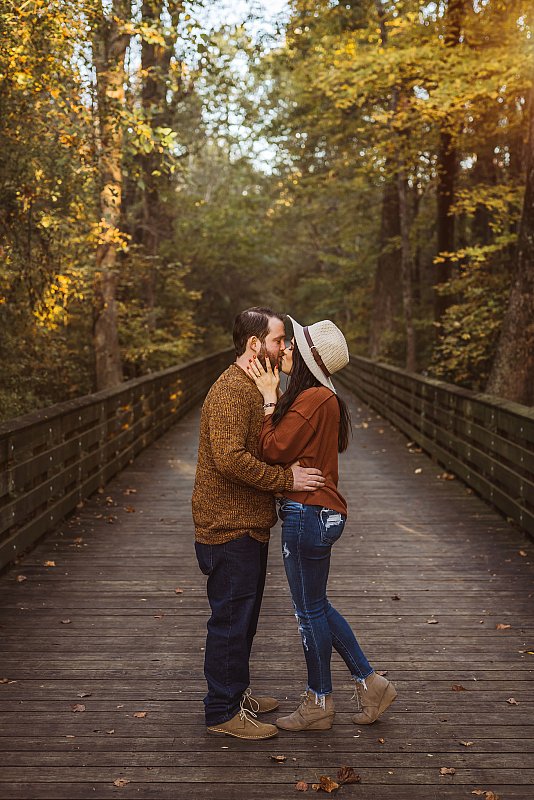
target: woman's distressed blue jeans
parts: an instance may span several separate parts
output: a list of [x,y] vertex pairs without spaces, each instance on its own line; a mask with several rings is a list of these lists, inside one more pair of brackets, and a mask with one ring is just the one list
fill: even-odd
[[338,512],[319,506],[305,505],[283,498],[279,502],[279,515],[282,522],[282,551],[285,569],[299,626],[308,674],[308,688],[319,698],[332,692],[331,665],[332,646],[341,655],[354,679],[361,681],[370,675],[373,671],[357,641],[348,622],[330,603],[327,597],[327,586],[332,546],[340,538],[347,518]]

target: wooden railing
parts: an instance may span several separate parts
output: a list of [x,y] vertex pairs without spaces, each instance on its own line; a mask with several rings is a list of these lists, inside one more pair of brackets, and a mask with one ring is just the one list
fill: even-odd
[[359,357],[351,357],[351,362],[336,378],[432,456],[445,467],[530,534],[534,536],[534,409],[488,395],[477,393]]
[[232,360],[232,351],[228,350],[125,383],[116,389],[101,392],[56,405],[0,424],[0,568],[8,563],[45,533],[51,529],[82,500],[101,487],[186,412],[203,398],[212,382]]

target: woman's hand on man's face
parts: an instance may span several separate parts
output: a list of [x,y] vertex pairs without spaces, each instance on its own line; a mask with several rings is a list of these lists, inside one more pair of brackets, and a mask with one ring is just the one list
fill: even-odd
[[264,399],[264,402],[277,402],[278,396],[278,390],[280,382],[279,371],[278,366],[275,366],[273,371],[269,358],[266,358],[266,367],[265,369],[256,357],[250,359],[247,368],[247,372],[256,384]]

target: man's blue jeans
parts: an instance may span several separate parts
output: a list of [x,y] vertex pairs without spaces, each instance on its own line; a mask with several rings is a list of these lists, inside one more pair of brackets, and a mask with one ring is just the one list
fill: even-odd
[[282,498],[279,502],[279,515],[282,522],[282,550],[285,568],[299,626],[308,672],[308,687],[320,698],[332,692],[331,665],[332,646],[340,654],[355,680],[362,681],[373,672],[348,623],[330,603],[327,597],[327,586],[332,546],[342,534],[347,518],[338,512],[318,506],[305,505]]
[[196,556],[201,570],[207,577],[207,594],[212,614],[207,625],[208,630],[206,642],[204,670],[209,692],[204,699],[207,726],[224,723],[234,717],[239,711],[242,694],[249,686],[249,658],[256,630],[264,589],[268,550],[268,544],[263,544],[247,535],[227,543],[214,545],[195,543]]

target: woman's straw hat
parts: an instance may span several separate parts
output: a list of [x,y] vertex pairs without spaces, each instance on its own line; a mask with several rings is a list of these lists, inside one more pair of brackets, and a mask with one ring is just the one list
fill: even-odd
[[349,361],[348,347],[344,336],[340,329],[330,320],[324,320],[317,322],[312,325],[303,327],[288,315],[293,325],[294,335],[299,351],[312,374],[325,386],[336,394],[336,390],[331,380],[330,376],[347,365]]

